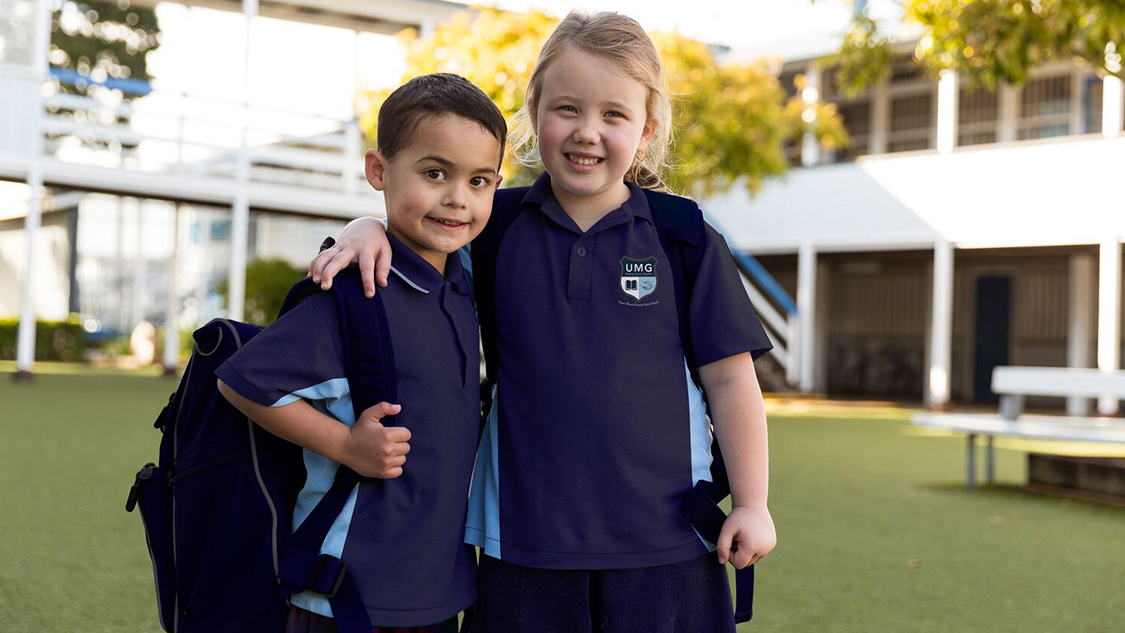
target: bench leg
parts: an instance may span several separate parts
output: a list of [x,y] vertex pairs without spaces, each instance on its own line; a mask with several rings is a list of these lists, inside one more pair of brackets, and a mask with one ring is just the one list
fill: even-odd
[[994,437],[990,435],[987,439],[986,466],[986,474],[987,482],[990,486],[995,482],[995,469],[994,446]]
[[967,490],[974,490],[976,485],[976,475],[975,434],[969,434],[967,444],[967,475],[966,486]]

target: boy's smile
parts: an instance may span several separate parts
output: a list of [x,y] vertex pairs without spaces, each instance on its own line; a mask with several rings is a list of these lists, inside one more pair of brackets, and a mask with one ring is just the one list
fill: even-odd
[[375,150],[369,150],[365,159],[368,180],[374,188],[384,192],[388,221],[388,231],[440,271],[444,271],[446,255],[465,245],[480,233],[490,216],[493,196],[501,180],[497,170],[501,149],[500,141],[477,122],[463,117],[448,115],[424,116],[417,121],[409,143],[389,159]]

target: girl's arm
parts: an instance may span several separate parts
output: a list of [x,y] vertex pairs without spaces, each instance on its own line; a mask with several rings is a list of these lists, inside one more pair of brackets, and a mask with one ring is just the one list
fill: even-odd
[[262,406],[240,395],[220,379],[217,387],[223,396],[252,420],[271,433],[315,452],[329,459],[348,466],[362,476],[384,478],[400,477],[409,449],[410,431],[403,427],[385,427],[379,422],[384,416],[398,414],[400,406],[383,402],[373,406],[363,412],[354,427],[349,427],[317,410],[303,399],[278,407]]
[[[750,353],[742,353],[699,367],[700,378],[707,395],[714,427],[725,462],[731,486],[732,509],[723,525],[717,545],[720,563],[730,562],[739,569],[755,562],[770,552],[776,545],[776,531],[767,506],[768,492],[768,437],[764,403]],[[737,551],[731,552],[732,542],[737,544]]]
[[319,253],[309,265],[308,274],[315,283],[320,283],[325,290],[329,289],[335,274],[352,263],[358,263],[366,296],[369,298],[374,296],[376,279],[381,287],[386,287],[391,264],[391,251],[384,224],[381,220],[371,217],[363,217],[351,221],[344,229],[335,245]]

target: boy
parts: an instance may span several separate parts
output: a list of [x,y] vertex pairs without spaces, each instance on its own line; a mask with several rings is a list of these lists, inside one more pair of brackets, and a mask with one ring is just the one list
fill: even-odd
[[[389,236],[396,263],[389,284],[379,292],[385,307],[397,376],[399,403],[373,405],[355,420],[342,361],[343,340],[332,295],[323,292],[308,298],[254,338],[218,370],[219,389],[227,399],[268,431],[302,446],[308,476],[293,513],[294,531],[328,490],[341,463],[364,476],[385,479],[363,481],[354,489],[319,551],[343,559],[353,577],[376,632],[381,627],[416,627],[422,631],[456,631],[456,614],[476,600],[475,558],[463,539],[468,490],[479,429],[479,334],[469,291],[457,250],[477,235],[489,218],[507,131],[503,115],[480,89],[456,75],[434,74],[413,79],[392,93],[378,113],[378,150],[369,150],[364,160],[369,183],[385,195]],[[327,596],[306,591],[293,595],[286,632],[333,631],[332,612]],[[393,427],[380,424],[381,417],[406,411]]]

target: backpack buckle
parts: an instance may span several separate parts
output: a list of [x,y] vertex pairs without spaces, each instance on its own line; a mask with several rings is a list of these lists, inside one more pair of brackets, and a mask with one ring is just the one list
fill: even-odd
[[[344,578],[347,571],[347,564],[339,558],[322,553],[317,559],[306,585],[307,589],[330,599],[334,598],[343,583]],[[326,583],[321,574],[327,565],[328,570],[335,569],[335,577]]]

